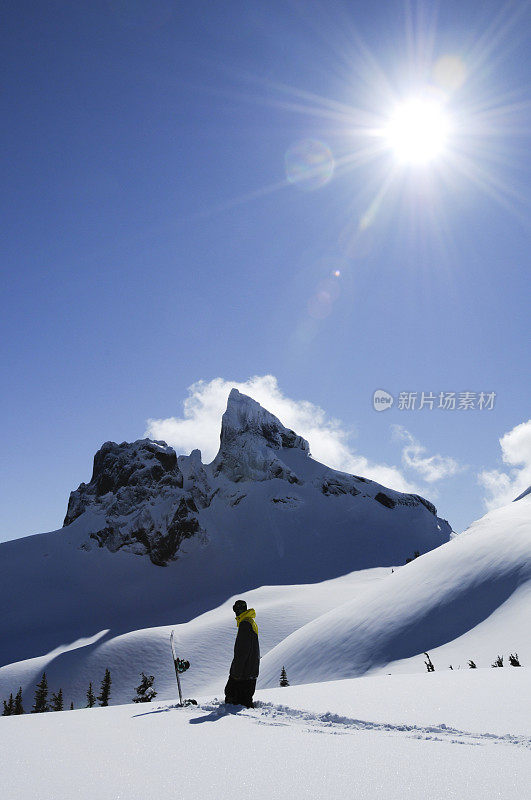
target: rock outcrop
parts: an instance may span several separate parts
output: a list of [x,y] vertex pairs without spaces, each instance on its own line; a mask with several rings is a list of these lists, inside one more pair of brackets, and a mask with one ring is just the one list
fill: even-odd
[[155,564],[163,565],[176,556],[183,539],[204,533],[198,521],[198,510],[208,504],[209,493],[199,451],[194,451],[190,456],[177,458],[175,451],[164,442],[145,439],[130,443],[106,442],[95,455],[92,478],[88,484],[83,483],[70,496],[64,526],[68,525],[88,510],[99,512],[104,521],[101,527],[90,533],[90,538],[113,552],[125,548],[140,555],[147,554]]

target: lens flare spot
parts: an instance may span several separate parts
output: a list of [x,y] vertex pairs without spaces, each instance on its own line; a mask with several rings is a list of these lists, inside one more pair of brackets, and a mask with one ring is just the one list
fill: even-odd
[[308,302],[308,314],[315,319],[325,319],[331,313],[333,301],[328,292],[320,291],[313,295]]
[[329,316],[332,310],[334,301],[339,297],[340,291],[339,281],[330,278],[320,282],[316,288],[314,295],[308,301],[308,314],[315,319],[324,319]]
[[323,142],[313,139],[304,139],[291,146],[286,153],[285,160],[286,177],[289,182],[304,190],[313,190],[321,187],[328,183],[334,172],[335,162],[330,148]]

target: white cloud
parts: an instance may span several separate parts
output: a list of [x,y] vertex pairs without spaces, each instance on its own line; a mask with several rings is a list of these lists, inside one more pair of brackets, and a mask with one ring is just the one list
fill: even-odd
[[427,448],[420,443],[410,432],[400,425],[392,425],[395,438],[407,442],[402,451],[402,463],[407,467],[417,472],[427,483],[433,483],[462,471],[467,468],[460,465],[454,458],[438,455],[426,456]]
[[396,490],[417,493],[421,490],[406,479],[398,467],[375,463],[355,452],[349,442],[352,434],[339,420],[328,417],[323,409],[308,401],[293,400],[282,393],[274,375],[253,376],[244,382],[227,381],[222,378],[198,382],[189,387],[189,396],[184,400],[184,417],[172,417],[165,419],[148,419],[145,435],[155,439],[162,439],[173,446],[179,453],[188,453],[195,448],[201,449],[204,463],[208,463],[214,458],[218,450],[221,418],[226,406],[228,395],[232,387],[250,396],[280,419],[282,423],[307,439],[314,458],[335,469],[364,476]]
[[531,419],[516,426],[510,431],[503,435],[499,441],[502,451],[502,460],[508,467],[507,471],[493,470],[484,470],[478,474],[479,483],[486,489],[487,495],[484,499],[486,507],[490,510],[511,502],[531,485]]

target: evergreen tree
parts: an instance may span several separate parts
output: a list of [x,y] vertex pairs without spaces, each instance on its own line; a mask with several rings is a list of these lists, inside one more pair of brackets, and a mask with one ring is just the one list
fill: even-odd
[[51,705],[51,711],[63,711],[63,695],[61,687],[58,693],[54,693],[52,696]]
[[100,706],[108,706],[109,704],[111,682],[112,684],[110,671],[108,668],[105,670],[105,674],[101,684],[100,691],[100,695],[96,698],[99,702]]
[[429,672],[434,672],[435,668],[430,658],[428,653],[424,653],[425,656],[426,654],[427,659],[428,660],[424,662],[427,668],[428,673]]
[[284,687],[289,686],[289,680],[288,682],[286,671],[284,666],[283,666],[281,671],[279,685],[280,687]]
[[148,676],[143,672],[141,673],[142,679],[138,687],[135,687],[136,695],[133,699],[134,704],[135,703],[151,702],[157,694],[153,687],[154,676]]
[[92,708],[96,703],[96,698],[93,692],[92,685],[91,681],[89,684],[89,689],[88,689],[86,694],[87,700],[87,708]]
[[469,660],[468,664],[469,668],[473,669],[478,668],[473,660]]
[[14,714],[14,701],[12,693],[11,693],[7,702],[4,699],[3,704],[3,716],[8,716]]
[[13,713],[16,715],[24,714],[24,710],[22,700],[22,688],[20,686],[15,698],[15,704]]
[[509,657],[509,662],[511,666],[520,667],[521,665],[517,654],[511,654]]
[[503,667],[503,656],[498,655],[497,659],[496,660],[491,666],[494,667]]
[[49,707],[47,702],[48,692],[48,688],[46,674],[44,671],[40,682],[36,688],[34,705],[31,713],[40,713],[49,711]]

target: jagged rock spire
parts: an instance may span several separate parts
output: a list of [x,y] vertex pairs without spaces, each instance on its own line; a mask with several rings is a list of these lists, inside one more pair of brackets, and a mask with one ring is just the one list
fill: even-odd
[[287,480],[291,483],[302,483],[297,475],[282,461],[281,452],[283,448],[301,450],[305,455],[309,455],[309,444],[305,439],[283,425],[278,418],[265,409],[256,401],[233,388],[230,392],[225,413],[223,414],[220,441],[220,449],[213,463],[214,475],[222,474],[234,482],[245,480],[265,480],[276,478]]

